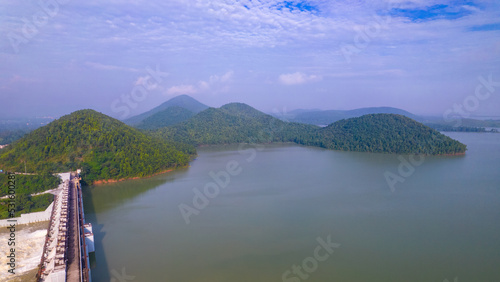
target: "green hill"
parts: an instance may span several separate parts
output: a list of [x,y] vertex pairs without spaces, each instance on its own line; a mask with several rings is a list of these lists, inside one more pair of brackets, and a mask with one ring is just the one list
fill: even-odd
[[239,103],[231,103],[225,105],[220,108],[210,108],[194,116],[188,120],[173,126],[161,128],[154,133],[157,136],[197,146],[202,145],[246,143],[294,142],[307,139],[320,128],[316,126],[296,123],[288,123],[261,112],[245,104]]
[[225,111],[226,112],[231,115],[247,118],[265,119],[272,118],[271,116],[259,111],[252,107],[246,104],[242,103],[228,103],[230,104],[223,105],[220,109]]
[[159,106],[152,109],[146,112],[130,118],[123,121],[129,125],[138,125],[142,121],[151,116],[155,114],[165,110],[171,107],[178,107],[183,108],[187,110],[196,114],[208,108],[209,107],[203,104],[191,97],[187,95],[181,95],[173,98],[165,102]]
[[0,169],[15,171],[24,171],[26,162],[27,172],[38,173],[52,171],[68,171],[83,167],[84,179],[88,182],[103,179],[115,179],[146,176],[179,166],[186,165],[194,152],[194,148],[184,145],[174,145],[164,139],[155,138],[110,117],[92,110],[81,110],[65,116],[43,127],[35,130],[6,148],[0,151]]
[[350,151],[375,152],[381,153],[426,154],[432,155],[464,153],[466,149],[465,145],[405,116],[392,114],[373,114],[355,118],[338,121],[320,130],[323,137],[323,147],[330,149]]
[[148,130],[156,129],[167,126],[171,126],[177,124],[190,118],[196,114],[184,108],[182,108],[177,106],[173,106],[152,115],[148,117],[135,126],[140,129],[150,129]]
[[387,153],[448,154],[464,153],[466,146],[424,125],[404,116],[392,114],[375,114],[338,121],[324,128],[312,125],[283,121],[259,111],[247,105],[238,103],[232,103],[218,108],[210,108],[177,125],[159,129],[155,134],[162,137],[197,145],[222,144],[250,142],[260,143],[279,142],[293,142],[299,144],[338,150]]

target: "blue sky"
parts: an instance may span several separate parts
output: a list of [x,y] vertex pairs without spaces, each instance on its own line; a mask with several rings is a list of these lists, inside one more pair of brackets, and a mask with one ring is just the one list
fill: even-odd
[[[387,106],[398,107],[417,114],[443,115],[447,110],[470,101],[480,83],[479,76],[500,82],[500,0],[470,1],[398,1],[370,1],[354,0],[332,1],[217,0],[119,1],[85,1],[59,0],[25,1],[3,0],[0,5],[0,97],[2,105],[0,117],[62,115],[83,108],[92,108],[117,118],[125,118],[148,110],[177,95],[187,94],[210,106],[217,107],[229,102],[243,102],[267,112],[277,111],[282,112],[299,108],[346,109],[373,106]],[[500,89],[468,108],[471,115],[500,115]]]

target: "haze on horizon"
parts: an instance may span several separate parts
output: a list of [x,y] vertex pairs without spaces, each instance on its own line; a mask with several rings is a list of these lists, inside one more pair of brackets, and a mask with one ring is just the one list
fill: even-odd
[[[0,97],[3,106],[0,117],[43,116],[59,116],[82,108],[91,108],[117,118],[126,118],[144,112],[178,95],[186,94],[210,106],[217,107],[230,102],[243,102],[265,112],[292,110],[297,108],[338,109],[385,106],[401,108],[416,114],[439,115],[473,97],[482,77],[500,88],[500,2],[495,0],[458,1],[453,0],[407,1],[398,0],[368,1],[354,0],[332,1],[317,0],[303,1],[250,0],[232,1],[171,0],[167,1],[87,1],[83,3],[65,0],[20,1],[2,0],[0,32]],[[473,105],[472,115],[500,115],[500,89]]]

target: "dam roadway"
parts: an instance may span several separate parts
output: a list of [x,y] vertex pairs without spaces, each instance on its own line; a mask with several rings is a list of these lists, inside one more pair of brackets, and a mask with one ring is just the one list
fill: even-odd
[[80,274],[81,270],[80,256],[80,252],[79,217],[77,184],[75,182],[75,177],[72,172],[69,183],[69,217],[70,217],[68,229],[68,245],[66,253],[67,265],[66,281],[79,281]]
[[47,236],[43,251],[40,267],[38,274],[38,281],[75,281],[87,282],[91,281],[89,261],[88,253],[94,251],[92,228],[90,224],[85,223],[83,207],[83,202],[79,174],[75,172],[61,174],[64,188],[55,198]]

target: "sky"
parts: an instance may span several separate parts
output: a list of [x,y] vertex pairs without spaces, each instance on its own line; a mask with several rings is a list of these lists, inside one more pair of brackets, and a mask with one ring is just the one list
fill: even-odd
[[265,112],[285,113],[294,109],[334,109],[345,110],[363,107],[389,106],[424,115],[500,116],[500,0],[459,1],[449,0],[390,0],[373,1],[351,0],[334,1],[218,0],[120,0],[97,1],[51,0],[32,1],[0,0],[0,117],[60,116],[80,109],[91,108],[116,118],[124,119],[148,110],[178,95],[186,94],[212,107],[218,107],[230,102],[243,102]]

